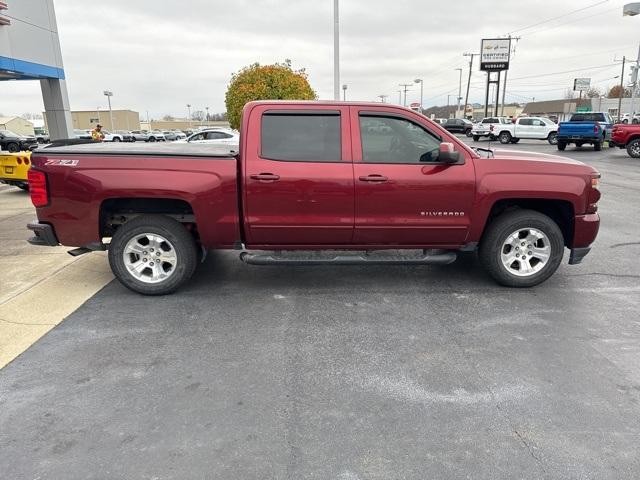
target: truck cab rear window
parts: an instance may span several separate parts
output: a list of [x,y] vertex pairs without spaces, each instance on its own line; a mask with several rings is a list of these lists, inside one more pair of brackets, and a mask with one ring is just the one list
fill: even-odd
[[261,157],[266,159],[286,161],[317,162],[341,162],[340,113],[336,112],[305,114],[304,112],[298,113],[273,113],[267,112],[262,116],[261,133]]

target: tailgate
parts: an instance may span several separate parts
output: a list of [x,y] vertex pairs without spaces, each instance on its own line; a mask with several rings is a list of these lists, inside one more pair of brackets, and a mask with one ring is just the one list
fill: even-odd
[[[560,136],[572,138],[594,137],[599,135],[595,133],[596,123],[594,122],[562,122],[559,124],[558,135]],[[598,129],[598,132],[601,132],[601,129]]]

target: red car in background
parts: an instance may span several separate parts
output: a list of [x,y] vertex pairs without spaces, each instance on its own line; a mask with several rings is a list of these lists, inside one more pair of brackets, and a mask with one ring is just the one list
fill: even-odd
[[617,124],[613,126],[612,135],[610,143],[611,146],[616,146],[622,149],[626,148],[629,155],[633,158],[640,158],[640,124]]

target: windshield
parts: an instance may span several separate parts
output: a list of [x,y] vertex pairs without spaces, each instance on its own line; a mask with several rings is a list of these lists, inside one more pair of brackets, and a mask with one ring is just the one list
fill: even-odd
[[11,137],[20,137],[21,135],[15,133],[9,130],[0,130],[0,133],[6,136]]

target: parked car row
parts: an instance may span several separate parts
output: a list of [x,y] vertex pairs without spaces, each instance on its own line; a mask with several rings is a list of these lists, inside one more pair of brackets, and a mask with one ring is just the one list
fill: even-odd
[[13,153],[21,151],[28,151],[37,148],[38,142],[35,136],[27,136],[18,134],[11,131],[10,130],[0,129],[0,151],[7,151]]

